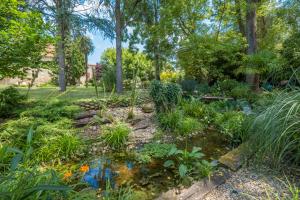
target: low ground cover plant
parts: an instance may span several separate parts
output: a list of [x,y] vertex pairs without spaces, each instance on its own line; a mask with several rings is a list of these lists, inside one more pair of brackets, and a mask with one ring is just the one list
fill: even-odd
[[23,102],[25,98],[25,96],[21,94],[20,93],[16,88],[12,87],[9,87],[0,92],[0,117],[8,117],[14,113],[20,106],[21,102]]
[[85,147],[77,134],[77,132],[73,126],[73,122],[72,120],[73,116],[81,110],[78,106],[73,106],[66,102],[61,102],[57,100],[54,100],[45,105],[44,102],[38,102],[38,105],[32,109],[21,112],[19,119],[12,119],[1,125],[0,130],[0,142],[3,146],[7,146],[19,149],[21,151],[27,150],[27,146],[26,142],[29,129],[33,130],[31,147],[35,150],[31,157],[34,162],[38,162],[42,161],[45,162],[57,160],[67,160],[73,157],[78,153],[83,151]]

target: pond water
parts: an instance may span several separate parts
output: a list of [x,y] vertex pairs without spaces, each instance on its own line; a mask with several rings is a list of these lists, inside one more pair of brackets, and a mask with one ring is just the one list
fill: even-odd
[[[178,178],[174,177],[172,171],[168,170],[163,167],[163,161],[154,161],[149,164],[140,164],[134,161],[134,156],[130,153],[113,153],[115,154],[104,155],[99,158],[95,158],[90,163],[90,170],[84,175],[84,181],[94,188],[100,188],[104,190],[109,186],[111,188],[117,188],[125,184],[133,186],[135,190],[144,191],[149,195],[149,198],[153,198],[162,191],[167,191],[169,188],[174,187],[178,184]],[[229,151],[228,145],[225,139],[218,133],[214,131],[210,131],[205,134],[200,134],[187,139],[188,144],[187,148],[190,150],[194,147],[201,147],[206,159],[210,161],[219,159],[217,158]],[[184,149],[187,141],[175,142],[178,148]]]

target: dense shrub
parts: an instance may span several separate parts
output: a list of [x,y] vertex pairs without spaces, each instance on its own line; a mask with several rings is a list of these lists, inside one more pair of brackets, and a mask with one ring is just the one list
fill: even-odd
[[[122,56],[123,75],[125,86],[128,85],[128,87],[136,74],[140,81],[145,81],[153,79],[153,69],[151,60],[148,59],[145,54],[141,53],[134,53],[127,49],[123,49]],[[104,52],[101,57],[100,63],[102,67],[102,80],[107,90],[111,90],[114,86],[116,81],[116,77],[115,73],[116,69],[116,53],[115,49],[110,48],[105,51]]]
[[197,35],[193,34],[180,42],[180,46],[179,50],[177,54],[178,60],[178,64],[185,70],[185,74],[187,78],[196,80],[199,82],[205,81],[211,83],[217,80],[223,79],[227,77],[236,78],[235,70],[239,68],[242,64],[242,61],[246,47],[246,43],[243,37],[235,32],[229,32],[218,40],[215,39],[216,35]]
[[256,95],[251,91],[251,89],[248,84],[236,81],[237,80],[228,79],[226,79],[222,81],[218,81],[213,85],[212,90],[215,95],[222,95],[235,98],[236,99],[244,99],[252,102],[256,99]]
[[[290,84],[294,83],[292,81],[298,81],[294,79],[297,77],[295,76],[299,77],[299,70],[294,70],[300,67],[300,58],[299,54],[300,50],[300,32],[298,31],[293,34],[284,41],[281,52],[281,56],[283,57],[283,62],[281,68],[280,68],[274,73],[273,78],[277,81],[288,80],[291,78],[290,83]],[[295,75],[294,76],[294,77],[291,76]]]
[[180,77],[180,73],[175,71],[167,70],[160,73],[160,80],[163,82],[172,82],[176,83],[179,79]]
[[211,88],[208,84],[209,83],[201,83],[196,86],[196,90],[198,93],[203,95],[204,93],[204,95],[207,94],[211,93],[212,89]]
[[245,117],[243,113],[241,112],[234,111],[230,111],[228,112],[223,113],[219,113],[216,115],[215,122],[215,126],[219,129],[221,133],[222,133],[229,137],[228,138],[233,144],[237,144],[241,142],[242,137],[244,133],[243,132],[243,124]]
[[254,120],[248,131],[248,135],[250,139],[251,147],[260,162],[266,163],[266,159],[271,166],[280,168],[286,164],[299,165],[300,163],[300,136],[299,132],[300,126],[300,92],[297,90],[291,93],[284,92],[278,95],[271,105],[265,107]]
[[174,83],[162,83],[159,81],[154,80],[156,81],[152,81],[150,89],[150,95],[153,101],[154,101],[155,107],[157,112],[164,112],[172,110],[180,101],[182,94],[182,93],[181,89],[179,85]]
[[17,89],[13,87],[9,87],[0,92],[0,117],[7,117],[12,114],[24,99],[26,97],[23,95],[21,95]]
[[196,82],[198,81],[193,80],[189,80],[187,79],[180,82],[180,83],[183,91],[188,93],[190,94],[194,92],[198,83]]
[[230,93],[232,97],[237,98],[235,99],[240,99],[244,98],[246,99],[250,99],[252,95],[253,95],[249,86],[247,85],[240,84],[238,85],[232,89]]
[[119,123],[112,125],[114,126],[107,126],[103,128],[103,135],[102,137],[105,143],[109,145],[111,148],[118,149],[123,148],[128,139],[128,137],[131,131],[130,127],[129,126],[123,123],[117,122]]

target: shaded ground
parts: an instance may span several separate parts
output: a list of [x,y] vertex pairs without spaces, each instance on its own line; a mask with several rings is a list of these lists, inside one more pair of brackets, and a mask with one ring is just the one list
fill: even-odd
[[232,175],[226,182],[226,183],[219,186],[210,192],[203,200],[232,200],[261,199],[263,200],[268,199],[272,200],[279,196],[280,200],[288,195],[288,190],[286,186],[282,181],[287,181],[283,178],[279,178],[282,180],[279,180],[276,176],[272,175],[268,175],[264,172],[259,172],[251,167],[249,168],[243,168],[232,174]]

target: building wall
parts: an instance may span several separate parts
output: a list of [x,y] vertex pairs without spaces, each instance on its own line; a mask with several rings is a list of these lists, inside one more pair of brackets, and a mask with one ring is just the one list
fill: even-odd
[[[22,79],[20,78],[5,78],[1,80],[0,81],[0,85],[19,85],[24,86],[29,85],[30,81],[31,83],[32,76],[32,72],[33,71],[29,70],[26,77]],[[45,69],[41,69],[38,74],[38,76],[35,80],[34,85],[36,85],[36,86],[50,82],[52,78],[51,72],[50,71]]]
[[[30,69],[27,73],[27,75],[24,79],[16,78],[7,78],[0,80],[0,85],[14,85],[27,86],[31,82],[32,76],[32,72]],[[38,72],[38,76],[35,80],[34,85],[37,86],[48,83],[51,81],[52,77],[52,75],[50,71],[45,69],[41,69],[39,73]],[[92,79],[93,71],[93,67],[94,69],[96,65],[93,65],[89,64],[88,67],[88,81]],[[86,76],[84,73],[84,75],[80,77],[80,85],[84,85],[86,80]]]

